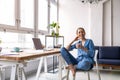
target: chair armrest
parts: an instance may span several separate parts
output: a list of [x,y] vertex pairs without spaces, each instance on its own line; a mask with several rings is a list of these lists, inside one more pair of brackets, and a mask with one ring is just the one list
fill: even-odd
[[98,50],[95,50],[95,56],[94,57],[95,65],[98,66],[97,56],[98,54]]
[[98,50],[95,50],[95,56],[94,57],[95,65],[97,72],[98,76],[98,80],[101,80],[100,74],[99,70],[97,57],[98,54]]
[[95,50],[95,53],[94,60],[97,61],[98,50]]

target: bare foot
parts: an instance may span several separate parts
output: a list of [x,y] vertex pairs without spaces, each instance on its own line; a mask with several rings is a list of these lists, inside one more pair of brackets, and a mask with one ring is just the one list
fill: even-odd
[[74,77],[75,76],[76,70],[74,66],[70,64],[69,66],[68,66],[72,73]]

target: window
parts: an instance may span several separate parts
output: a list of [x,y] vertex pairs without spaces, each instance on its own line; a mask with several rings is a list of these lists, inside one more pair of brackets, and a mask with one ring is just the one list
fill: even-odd
[[53,1],[51,1],[50,8],[50,23],[54,22],[52,21],[57,22],[57,2]]
[[[56,6],[57,0],[0,0],[0,40],[2,40],[2,43],[0,45],[1,46],[4,48],[12,48],[17,46],[23,48],[28,48],[33,47],[32,37],[38,37],[36,36],[40,37],[43,44],[45,43],[45,35],[49,30],[48,31],[49,27],[50,21],[57,21],[57,4]],[[35,5],[36,4],[38,5]]]
[[30,28],[32,28],[33,30],[34,26],[34,0],[21,0],[21,1],[20,5],[21,3],[20,7],[21,5],[20,10],[20,15],[21,23],[21,27]]
[[39,0],[38,3],[39,3],[38,6],[39,4],[38,9],[38,28],[39,30],[43,30],[47,31],[48,23],[48,1],[46,0]]
[[[4,48],[12,48],[16,47],[25,48],[33,48],[33,46],[32,39],[33,35],[29,34],[15,33],[9,32],[0,32],[0,38],[2,42],[0,45]],[[9,37],[8,38],[8,36],[9,36]]]
[[13,27],[15,24],[15,15],[14,17],[15,13],[15,0],[0,0],[0,24],[12,25]]

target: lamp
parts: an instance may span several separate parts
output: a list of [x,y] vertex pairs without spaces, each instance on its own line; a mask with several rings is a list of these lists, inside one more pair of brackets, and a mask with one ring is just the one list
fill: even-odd
[[103,1],[101,0],[79,0],[83,3],[88,3],[92,4],[97,3],[100,1]]

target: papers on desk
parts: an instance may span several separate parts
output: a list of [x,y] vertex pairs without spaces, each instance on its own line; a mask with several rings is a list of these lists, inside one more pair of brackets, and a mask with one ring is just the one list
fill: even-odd
[[50,51],[54,49],[52,48],[45,48],[43,49],[37,50],[27,49],[29,50],[24,50],[24,52],[30,54],[28,53],[33,54],[41,53],[45,51]]
[[45,51],[50,51],[54,49],[52,48],[45,48],[41,50],[26,49],[18,52],[7,50],[3,50],[5,51],[0,52],[0,55],[16,55],[23,54],[21,52],[28,54],[34,54],[41,53]]
[[1,52],[0,55],[19,55],[19,53],[15,52]]
[[45,48],[42,50],[46,51],[50,51],[54,49],[55,48]]
[[30,49],[32,50],[24,50],[24,52],[30,54],[43,52],[45,50],[34,50]]
[[18,55],[20,54],[18,53],[23,51],[21,50],[18,52],[13,51],[15,50],[7,49],[3,49],[0,53],[0,55]]

